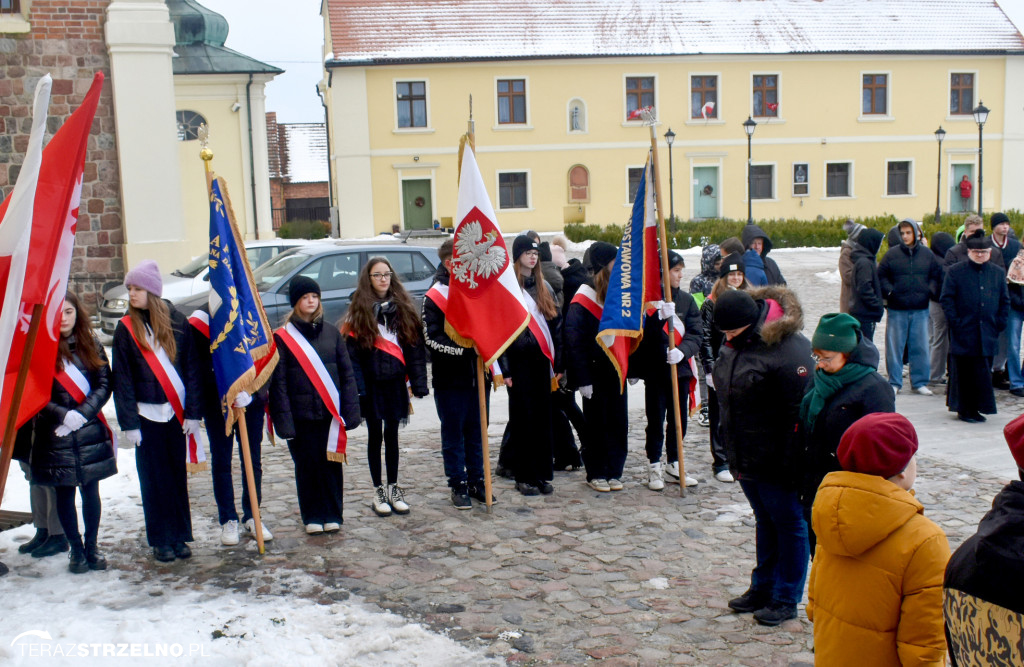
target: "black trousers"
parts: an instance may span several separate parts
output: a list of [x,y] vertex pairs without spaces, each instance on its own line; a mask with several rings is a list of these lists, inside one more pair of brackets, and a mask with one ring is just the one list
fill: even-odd
[[716,474],[721,471],[729,469],[725,446],[721,437],[720,426],[720,409],[716,391],[713,387],[708,387],[708,409],[709,431],[710,447],[713,459],[713,470]]
[[[661,461],[662,451],[666,442],[668,443],[666,455],[668,463],[676,462],[678,458],[675,418],[672,400],[671,377],[665,374],[656,378],[645,379],[645,410],[647,421],[645,448],[649,463]],[[687,387],[683,382],[688,382],[689,378],[682,378],[679,385],[679,394],[682,434],[685,439],[687,428],[687,419],[689,396]]]
[[[219,409],[212,411],[208,411],[204,418],[210,443],[210,460],[214,495],[218,510],[218,517],[220,525],[239,518],[236,508],[232,470],[232,456],[234,449],[234,444],[237,438],[241,475],[242,501],[242,523],[253,517],[241,447],[241,437],[239,429],[235,425],[232,436],[225,435],[225,423]],[[263,402],[254,400],[245,413],[247,432],[258,505],[261,501],[261,484],[262,480],[261,449],[264,413]]]
[[947,405],[950,411],[956,411],[959,415],[970,416],[981,414],[996,414],[996,405],[991,373],[992,357],[957,355],[951,356],[947,399]]
[[186,461],[186,438],[176,418],[164,423],[153,422],[141,417],[140,426],[142,438],[141,445],[135,450],[148,542],[151,547],[165,547],[193,540],[187,484]]
[[621,390],[616,376],[594,379],[592,399],[583,398],[583,413],[586,421],[588,434],[585,448],[582,453],[588,481],[594,479],[620,479],[623,473],[627,452],[628,409],[627,394]]
[[343,523],[343,474],[342,463],[328,460],[326,454],[327,441],[331,420],[327,418],[320,420],[295,420],[296,433],[302,435],[287,442],[295,468],[296,487],[301,518],[304,524]]
[[510,458],[516,482],[534,484],[539,481],[551,481],[553,477],[553,442],[552,419],[553,401],[551,389],[550,361],[538,349],[516,354],[511,372],[513,384],[509,389],[509,445],[511,449],[506,456]]
[[[99,480],[95,480],[79,487],[73,486],[61,486],[55,487],[57,510],[58,516],[65,535],[73,547],[82,548],[86,545],[96,545],[101,514],[101,502],[98,488]],[[75,500],[76,488],[81,490],[83,516],[85,527],[85,536],[84,545],[79,529]]]
[[585,422],[582,412],[576,403],[574,393],[564,389],[560,389],[552,394],[553,407],[554,467],[559,470],[563,470],[571,466],[574,470],[582,465],[582,461],[574,439],[572,430],[575,428],[582,447],[585,431]]

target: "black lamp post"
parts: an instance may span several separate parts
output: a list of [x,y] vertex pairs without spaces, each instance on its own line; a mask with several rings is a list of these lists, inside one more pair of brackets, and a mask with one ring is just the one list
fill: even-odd
[[752,141],[752,137],[757,124],[749,115],[747,120],[742,123],[743,127],[748,139],[747,181],[748,213],[748,220],[747,224],[753,224],[752,215],[752,204],[751,177]]
[[983,126],[987,120],[990,111],[979,99],[979,105],[974,109],[972,113],[975,120],[978,125],[979,132],[978,171],[977,187],[978,207],[978,215],[982,217],[983,167],[983,155],[982,151],[983,145]]
[[935,216],[935,223],[940,222],[940,204],[941,182],[941,166],[942,168],[941,148],[946,132],[941,126],[934,132],[938,145],[937,187]]
[[672,147],[674,142],[675,134],[670,127],[664,136],[668,147],[669,161],[669,183],[670,205],[670,219],[674,223],[674,197],[673,178],[672,155]]

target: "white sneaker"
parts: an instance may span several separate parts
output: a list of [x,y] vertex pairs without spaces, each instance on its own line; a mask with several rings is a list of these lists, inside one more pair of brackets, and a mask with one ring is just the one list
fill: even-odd
[[305,525],[305,529],[307,534],[312,535],[322,534],[324,531],[324,525],[317,523],[311,523]]
[[406,503],[403,490],[396,484],[390,484],[388,490],[388,496],[391,507],[394,512],[401,515],[410,513],[410,506]]
[[715,474],[715,478],[719,481],[725,483],[733,483],[735,480],[733,476],[729,470],[722,470]]
[[375,490],[371,506],[374,512],[379,516],[384,517],[392,515],[392,509],[388,501],[387,493],[384,486],[378,486]]
[[342,526],[338,523],[334,522],[328,522],[324,524],[324,532],[338,532]]
[[917,394],[925,396],[934,396],[934,392],[925,385],[923,385],[914,390]]
[[611,491],[619,491],[623,489],[623,483],[618,479],[608,479],[608,486]]
[[230,520],[222,524],[221,541],[224,546],[234,546],[239,544],[239,536],[238,521],[234,520]]
[[[252,537],[254,539],[256,538],[255,523],[254,519],[250,518],[244,524],[246,530]],[[268,542],[273,540],[273,535],[265,525],[261,522],[262,533],[264,542]]]
[[611,488],[607,480],[600,478],[595,478],[588,481],[588,485],[594,490],[601,492],[610,492]]
[[674,462],[672,463],[668,463],[664,468],[664,472],[670,476],[677,480],[679,479],[679,471],[678,462]]
[[699,483],[697,479],[690,476],[686,475],[684,479],[684,483],[686,487],[697,486]]
[[664,465],[660,462],[649,463],[649,477],[648,486],[650,490],[660,491],[664,489],[663,473],[662,469]]

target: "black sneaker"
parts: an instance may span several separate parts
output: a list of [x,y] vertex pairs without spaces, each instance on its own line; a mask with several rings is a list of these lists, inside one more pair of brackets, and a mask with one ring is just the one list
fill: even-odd
[[[473,499],[486,504],[487,500],[486,496],[485,483],[482,481],[469,484],[468,489],[468,495]],[[491,504],[497,504],[496,498],[492,493],[491,500]]]
[[472,508],[472,502],[465,483],[461,483],[451,488],[451,500],[454,507],[460,510],[468,510]]
[[753,617],[759,624],[769,626],[779,626],[782,622],[797,618],[797,610],[796,605],[773,602],[767,606],[754,612]]
[[740,613],[745,613],[757,611],[768,606],[771,601],[771,595],[765,592],[754,591],[749,589],[742,595],[733,599],[728,602],[728,607],[735,612]]
[[58,536],[50,535],[43,544],[35,549],[31,553],[32,557],[37,558],[41,558],[51,556],[63,552],[67,552],[70,548],[69,542],[63,534]]
[[540,491],[535,485],[523,482],[516,482],[516,490],[520,492],[523,496],[536,496],[540,494]]

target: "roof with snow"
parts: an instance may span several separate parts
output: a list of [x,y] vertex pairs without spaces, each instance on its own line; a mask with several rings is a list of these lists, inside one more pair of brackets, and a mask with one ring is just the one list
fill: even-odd
[[722,54],[899,53],[1024,53],[1024,38],[994,0],[373,0],[327,0],[333,51],[326,60],[327,67],[415,62],[586,57]]
[[280,151],[280,175],[287,183],[311,183],[328,181],[328,150],[325,123],[289,123],[287,124],[278,124]]

